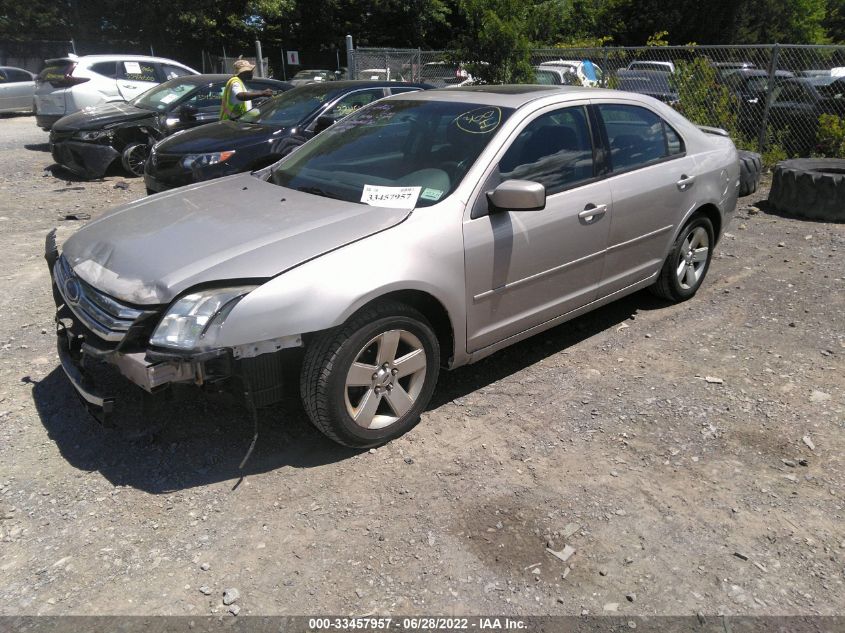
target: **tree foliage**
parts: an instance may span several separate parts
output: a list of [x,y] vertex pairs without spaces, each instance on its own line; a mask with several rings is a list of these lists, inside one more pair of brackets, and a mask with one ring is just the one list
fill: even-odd
[[343,45],[343,37],[350,33],[359,45],[443,49],[455,43],[475,56],[485,54],[491,65],[498,59],[506,64],[505,76],[515,77],[526,71],[519,59],[526,46],[552,46],[562,44],[588,44],[641,45],[655,33],[668,32],[674,45],[692,41],[711,44],[752,43],[810,43],[845,42],[845,0],[674,0],[389,0],[148,0],[130,5],[126,0],[10,0],[0,3],[0,40],[25,41],[37,39],[97,42],[118,46],[130,43],[159,50],[250,49],[253,39],[262,39],[266,49],[291,48],[332,50]]

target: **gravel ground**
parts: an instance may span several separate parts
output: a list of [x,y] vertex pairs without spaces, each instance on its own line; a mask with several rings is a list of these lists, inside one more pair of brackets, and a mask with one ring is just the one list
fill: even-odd
[[[171,401],[147,401],[133,390],[125,396],[126,428],[107,431],[89,421],[56,363],[48,273],[42,257],[44,234],[58,225],[60,242],[82,224],[67,214],[97,214],[143,194],[143,183],[116,173],[99,182],[80,182],[52,166],[45,135],[28,116],[0,118],[0,502],[0,614],[227,614],[223,590],[238,589],[240,614],[581,614],[844,614],[845,602],[845,226],[784,218],[749,205],[765,198],[767,187],[741,203],[737,219],[719,246],[707,280],[695,299],[667,306],[642,292],[457,371],[443,374],[432,404],[414,432],[375,451],[357,452],[335,446],[311,427],[295,397],[261,413],[259,444],[241,480],[238,465],[252,437],[252,423],[235,401],[182,388]],[[165,424],[159,434],[142,436],[138,426]],[[576,550],[565,563],[547,548]]]

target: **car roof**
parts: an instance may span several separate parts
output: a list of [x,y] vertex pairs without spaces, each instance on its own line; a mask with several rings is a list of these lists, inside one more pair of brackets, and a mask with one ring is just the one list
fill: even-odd
[[97,54],[77,56],[70,54],[66,56],[46,59],[44,63],[67,62],[75,62],[118,61],[124,60],[135,61],[149,61],[163,63],[173,63],[187,68],[191,68],[183,63],[172,59],[154,56],[150,56],[127,54]]
[[312,90],[317,86],[325,87],[327,91],[340,91],[348,89],[377,88],[383,88],[403,86],[409,86],[423,88],[428,88],[430,84],[395,81],[379,80],[338,80],[340,81],[318,82],[295,87],[295,89],[307,88]]
[[444,101],[461,102],[482,105],[506,107],[515,109],[533,101],[546,97],[566,95],[571,100],[590,97],[606,97],[610,96],[619,97],[619,92],[611,90],[576,86],[556,86],[525,84],[505,85],[465,86],[447,88],[403,94],[400,98],[427,101]]
[[[167,80],[169,81],[180,80],[184,82],[191,83],[199,85],[208,82],[223,81],[227,81],[234,75],[230,74],[197,74],[195,75],[184,75]],[[252,81],[267,81],[280,84],[287,84],[287,82],[273,78],[253,77]],[[291,83],[290,87],[294,87]]]

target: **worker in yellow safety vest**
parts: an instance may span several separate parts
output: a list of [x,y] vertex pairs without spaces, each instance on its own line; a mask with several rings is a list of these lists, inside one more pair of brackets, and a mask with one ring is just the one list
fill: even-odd
[[229,79],[223,90],[221,105],[220,120],[228,120],[237,118],[252,108],[251,100],[260,97],[267,97],[272,96],[272,92],[269,88],[262,91],[248,91],[244,83],[253,77],[254,64],[245,59],[238,59],[233,64],[234,76]]

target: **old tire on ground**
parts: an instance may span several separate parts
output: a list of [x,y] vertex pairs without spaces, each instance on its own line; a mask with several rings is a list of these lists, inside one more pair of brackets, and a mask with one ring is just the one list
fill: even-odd
[[758,186],[762,170],[762,162],[761,155],[750,151],[739,150],[740,182],[739,196],[747,196],[755,192]]
[[664,299],[675,302],[684,301],[694,296],[704,280],[710,264],[715,243],[714,229],[710,220],[705,215],[696,215],[684,226],[675,241],[660,272],[657,281],[649,288],[653,293]]
[[801,217],[834,221],[845,221],[845,159],[819,159],[795,159],[783,161],[776,165],[768,201],[778,211]]
[[304,407],[314,425],[329,438],[343,445],[363,448],[382,444],[406,432],[416,425],[434,390],[439,371],[440,353],[437,336],[425,317],[412,307],[393,301],[386,301],[360,309],[343,325],[318,335],[306,348],[300,382],[300,389]]
[[122,166],[127,172],[135,176],[143,176],[145,164],[150,151],[150,146],[146,143],[131,143],[124,148],[121,158]]

